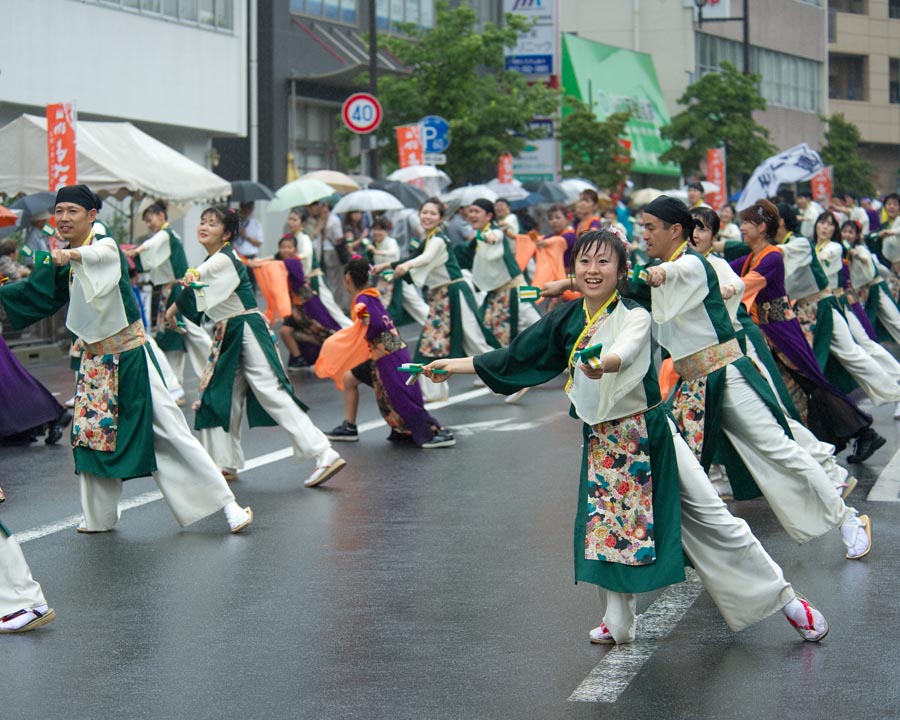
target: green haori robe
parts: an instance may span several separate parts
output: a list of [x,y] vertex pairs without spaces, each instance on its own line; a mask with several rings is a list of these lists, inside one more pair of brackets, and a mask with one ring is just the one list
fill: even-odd
[[[721,426],[721,410],[724,396],[728,364],[695,381],[681,381],[671,402],[674,407],[673,413],[680,429],[692,450],[696,451],[697,440],[686,426],[687,419],[702,427],[700,462],[707,473],[713,462],[720,462],[725,466],[737,501],[752,499],[763,495]],[[703,300],[703,309],[716,335],[719,344],[738,338],[721,295],[719,281],[714,269],[702,254],[689,247],[683,255],[697,257],[704,265],[707,292]],[[792,438],[788,423],[771,387],[747,356],[742,356],[731,363],[770,410],[787,435]]]
[[[118,396],[117,435],[115,451],[103,451],[77,446],[73,448],[76,473],[87,473],[103,477],[123,479],[146,476],[157,470],[153,441],[153,411],[147,357],[161,375],[151,349],[145,345],[118,354]],[[33,273],[26,279],[0,287],[0,297],[13,328],[21,329],[56,312],[70,301],[70,266],[56,267],[50,261],[48,254],[44,263],[36,261]],[[129,282],[127,261],[122,251],[117,251],[121,274],[116,288],[128,323],[141,320],[140,310]],[[80,369],[76,385],[82,385],[83,374]],[[73,423],[73,431],[79,421],[77,416]],[[116,355],[102,356],[111,361]],[[83,364],[87,353],[82,353]]]
[[[227,256],[237,277],[237,287],[229,294],[234,278],[219,272],[207,273],[206,268],[210,258],[197,269],[201,272],[201,281],[210,285],[203,293],[226,295],[225,300],[237,300],[245,312],[217,321],[210,361],[201,383],[206,382],[201,391],[200,406],[195,416],[195,429],[220,427],[229,432],[234,382],[240,366],[243,335],[248,330],[253,333],[280,384],[300,409],[307,413],[308,407],[297,398],[279,357],[274,337],[258,307],[248,273],[229,243],[216,254]],[[250,387],[247,393],[247,417],[250,427],[276,426],[277,422],[265,411]],[[199,324],[206,313],[198,309],[196,290],[188,287],[179,295],[177,302],[179,310],[190,320]],[[215,320],[219,316],[213,313],[211,317]],[[221,286],[226,290],[217,293]]]
[[[641,385],[649,407],[642,414],[646,427],[652,478],[652,499],[655,560],[642,564],[627,564],[600,559],[588,559],[587,547],[594,484],[589,475],[589,447],[599,439],[594,428],[614,428],[633,418],[607,421],[593,427],[583,421],[579,492],[573,536],[575,580],[599,585],[615,592],[632,593],[646,592],[684,580],[685,559],[681,544],[679,476],[668,412],[660,400],[658,382],[653,365],[650,361]],[[558,306],[539,321],[522,332],[507,347],[489,352],[475,358],[475,368],[479,376],[492,391],[502,394],[510,394],[520,389],[545,383],[567,370],[570,356],[586,325],[582,300],[576,300]],[[607,436],[605,440],[621,447],[631,438]],[[631,300],[619,300],[627,308],[638,307]],[[571,406],[570,415],[577,418]],[[650,354],[649,341],[645,351]]]
[[[423,364],[436,359],[465,357],[462,310],[462,303],[466,303],[478,322],[480,331],[489,345],[493,347],[499,347],[499,343],[484,325],[483,317],[468,283],[464,281],[455,250],[450,244],[449,238],[443,234],[436,234],[431,240],[444,242],[448,252],[448,258],[444,264],[451,282],[446,288],[449,298],[449,314],[434,317],[430,314],[422,331],[414,353],[413,362]],[[427,345],[426,339],[430,332],[449,333],[449,352],[438,355],[430,355],[423,352],[421,348]],[[421,255],[426,244],[417,238],[409,242],[410,255],[391,264],[393,268],[410,259]],[[430,322],[440,323],[441,328],[430,328],[426,325]],[[432,302],[428,297],[429,289],[424,287],[424,293],[431,306]]]
[[[169,257],[167,261],[170,267],[173,278],[177,280],[183,278],[188,268],[188,264],[183,243],[177,233],[170,227],[166,226],[161,230],[168,235]],[[154,338],[162,351],[175,351],[186,352],[186,346],[184,335],[168,328],[158,329]],[[181,285],[173,284],[165,302],[158,312],[163,313],[176,301],[182,290]],[[141,260],[141,255],[137,254],[133,259],[139,272],[145,272]],[[163,288],[164,284],[156,287]]]

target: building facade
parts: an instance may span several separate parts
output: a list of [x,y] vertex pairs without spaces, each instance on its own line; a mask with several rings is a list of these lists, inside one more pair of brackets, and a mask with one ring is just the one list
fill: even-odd
[[830,0],[828,6],[828,114],[840,113],[859,128],[861,135],[860,155],[875,166],[874,181],[880,193],[897,191],[900,187],[900,0]]
[[[740,17],[744,9],[742,0],[707,1],[703,11],[706,21],[701,23],[695,0],[626,0],[602,3],[603,11],[597,13],[597,3],[581,0],[577,2],[559,2],[561,32],[614,46],[648,54],[653,60],[663,96],[672,116],[681,110],[678,100],[688,85],[706,73],[716,71],[724,59],[743,69],[743,23],[739,21],[718,22],[715,18]],[[823,0],[753,0],[749,4],[749,49],[750,71],[762,75],[761,92],[768,104],[767,110],[756,114],[756,120],[770,130],[772,142],[781,150],[804,141],[817,149],[822,145],[825,127],[819,116],[826,111],[826,11]]]
[[247,0],[31,0],[4,4],[4,49],[0,63],[0,126],[25,113],[43,115],[47,103],[74,102],[81,120],[128,121],[203,166],[215,170],[212,137],[247,135]]

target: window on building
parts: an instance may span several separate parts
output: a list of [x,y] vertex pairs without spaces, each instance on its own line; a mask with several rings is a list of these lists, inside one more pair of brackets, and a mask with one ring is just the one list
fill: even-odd
[[900,0],[889,0],[888,7],[888,13],[890,18],[900,18]]
[[829,54],[829,98],[856,101],[867,101],[867,90],[865,82],[867,58],[865,56]]
[[109,7],[116,7],[149,16],[154,16],[207,28],[232,31],[234,27],[234,0],[78,0],[82,2],[90,2]]
[[900,104],[900,59],[892,57],[889,61],[889,102],[893,104]]
[[867,0],[829,0],[829,9],[834,11],[855,14],[868,14],[868,4]]
[[356,24],[358,20],[358,10],[359,0],[291,0],[290,5],[291,12],[323,19],[350,24]]
[[378,29],[383,31],[396,30],[397,23],[411,23],[423,27],[433,27],[435,14],[434,7],[434,0],[376,0],[376,20]]
[[[769,105],[808,112],[820,112],[822,108],[821,86],[820,81],[822,65],[812,60],[757,47],[750,47],[750,71],[762,75],[759,90]],[[743,68],[743,48],[740,42],[699,32],[696,37],[697,69],[698,77],[711,72],[718,72],[723,61],[729,61],[739,69]]]
[[294,107],[294,115],[292,144],[297,167],[301,174],[316,170],[337,167],[339,154],[334,130],[339,124],[340,105],[303,98],[297,98]]

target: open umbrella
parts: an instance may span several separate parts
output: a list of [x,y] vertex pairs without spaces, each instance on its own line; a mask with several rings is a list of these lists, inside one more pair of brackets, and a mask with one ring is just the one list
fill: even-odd
[[384,191],[375,189],[363,189],[348,194],[341,198],[333,208],[333,213],[343,213],[357,211],[382,211],[404,209],[403,204],[394,196]]
[[457,201],[462,206],[470,205],[475,200],[479,198],[484,198],[493,202],[499,197],[496,192],[486,185],[471,185],[457,188],[446,194],[445,199]]
[[330,186],[319,179],[301,178],[283,186],[276,191],[275,197],[267,208],[271,212],[288,210],[293,207],[309,205],[333,194],[335,190]]
[[399,169],[387,176],[388,180],[408,183],[414,180],[425,179],[434,179],[438,181],[438,186],[442,189],[448,186],[451,181],[447,174],[433,165],[417,165]]
[[487,183],[487,187],[491,188],[496,193],[498,197],[503,197],[510,201],[526,199],[529,193],[522,185],[520,181],[514,180],[509,183],[502,183],[495,178]]
[[376,181],[371,183],[370,188],[384,191],[389,193],[398,199],[406,208],[418,209],[428,198],[428,194],[423,190],[414,186],[405,183],[393,181]]
[[631,194],[631,202],[633,207],[641,207],[648,204],[658,197],[664,194],[663,191],[650,187],[652,188],[642,188],[636,191]]
[[246,180],[231,181],[232,193],[230,199],[234,202],[242,202],[267,201],[273,199],[275,194],[269,187],[259,182]]
[[355,182],[359,184],[362,187],[368,187],[374,182],[373,178],[367,175],[357,174],[351,174],[349,177]]
[[554,203],[565,203],[567,196],[558,183],[549,181],[530,181],[523,183],[523,187],[531,192],[538,193],[544,198],[545,202]]
[[525,197],[509,201],[510,209],[514,212],[546,202],[545,198],[541,194],[530,192]]
[[360,189],[360,185],[352,178],[348,175],[339,171],[329,170],[319,170],[302,175],[300,179],[312,179],[321,181],[325,183],[335,190],[342,193],[349,193]]
[[47,191],[43,191],[24,196],[14,201],[9,207],[14,210],[23,210],[22,225],[30,221],[31,216],[46,212],[52,212],[55,207],[56,197],[56,193]]
[[586,189],[591,189],[598,193],[598,188],[592,182],[579,178],[567,178],[559,182],[560,187],[566,195],[566,202],[570,203],[577,199],[581,192]]

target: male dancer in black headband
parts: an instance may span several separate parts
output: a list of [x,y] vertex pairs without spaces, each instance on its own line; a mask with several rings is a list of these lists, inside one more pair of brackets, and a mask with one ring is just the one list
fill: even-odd
[[769,386],[740,348],[730,322],[715,272],[704,258],[688,245],[694,223],[684,203],[662,195],[643,209],[643,226],[648,255],[663,262],[647,269],[647,281],[651,288],[652,317],[659,326],[659,342],[671,355],[682,382],[679,391],[689,393],[693,399],[693,426],[686,432],[684,416],[676,418],[708,469],[717,448],[727,460],[742,462],[786,530],[797,542],[806,542],[839,525],[848,560],[865,557],[871,549],[871,526],[868,518],[847,507],[819,464],[793,440],[782,412]]
[[124,479],[152,475],[178,522],[184,527],[222,508],[232,532],[238,532],[252,523],[252,510],[239,506],[214,462],[196,439],[169,394],[146,341],[138,307],[128,279],[126,258],[111,237],[98,238],[91,227],[96,219],[98,199],[85,184],[59,189],[55,210],[58,230],[70,247],[36,256],[34,271],[27,280],[0,287],[0,299],[14,328],[20,329],[54,313],[68,303],[66,326],[85,344],[77,384],[72,436],[76,472],[80,478],[84,520],[78,532],[94,533],[112,530],[119,518],[118,502]]

